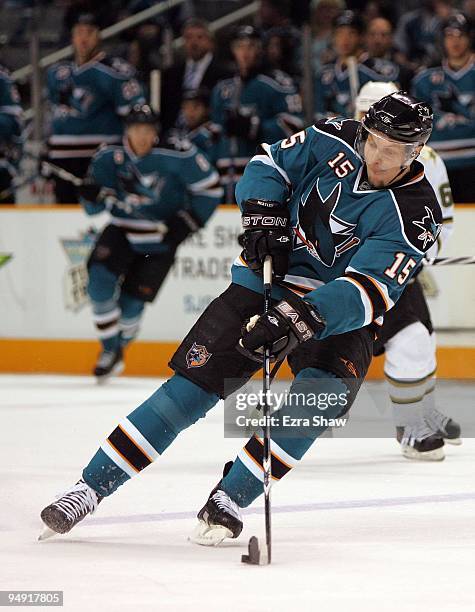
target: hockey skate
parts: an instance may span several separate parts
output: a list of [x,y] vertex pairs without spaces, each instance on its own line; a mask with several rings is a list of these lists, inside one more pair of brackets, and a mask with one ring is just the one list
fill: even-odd
[[397,439],[400,444],[402,455],[409,459],[425,461],[442,461],[445,457],[443,446],[444,446],[444,440],[430,429],[424,421],[420,423],[396,428],[397,435]]
[[96,376],[98,384],[104,382],[112,376],[121,374],[124,369],[123,352],[121,347],[116,352],[108,351],[103,351],[100,355],[93,372],[94,376]]
[[[206,546],[217,546],[226,538],[237,538],[241,533],[243,526],[242,518],[239,506],[222,490],[219,487],[220,482],[212,491],[205,505],[199,512],[197,516],[199,522],[189,539],[194,543]],[[225,476],[232,466],[232,462],[228,462],[225,466],[222,476]]]
[[39,540],[43,540],[58,534],[64,534],[69,532],[72,528],[89,514],[93,513],[103,498],[92,489],[84,480],[80,479],[74,486],[69,489],[60,497],[54,502],[43,509],[40,516],[44,524],[45,528],[41,535],[39,536]]
[[445,442],[454,445],[458,445],[462,444],[461,435],[461,428],[459,424],[449,417],[440,412],[434,408],[432,408],[423,416],[426,422],[433,432],[443,438]]

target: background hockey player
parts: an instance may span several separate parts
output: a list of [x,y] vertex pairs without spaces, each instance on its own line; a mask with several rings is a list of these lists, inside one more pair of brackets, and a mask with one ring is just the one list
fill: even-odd
[[[416,158],[431,133],[432,120],[431,108],[401,92],[384,98],[370,109],[363,123],[346,119],[325,120],[273,145],[263,144],[249,163],[236,191],[243,216],[243,250],[232,268],[232,284],[208,306],[169,362],[176,374],[118,425],[87,465],[79,482],[40,514],[52,533],[65,533],[95,508],[100,501],[162,454],[181,431],[200,419],[222,398],[240,388],[262,365],[262,350],[265,345],[277,361],[287,356],[295,378],[290,389],[294,397],[328,393],[342,399],[322,411],[314,402],[286,403],[273,416],[339,416],[349,409],[364,378],[372,357],[375,321],[394,305],[423,257],[438,236],[442,219],[436,197]],[[203,543],[215,543],[226,536],[236,537],[243,527],[239,508],[247,506],[263,492],[262,440],[253,435],[200,512],[200,527],[194,539]],[[296,465],[326,426],[303,427],[288,431],[272,428],[272,477],[278,481]],[[262,267],[265,256],[272,256],[276,283],[271,310],[262,316]]]
[[[460,426],[435,408],[436,360],[436,340],[428,307],[418,278],[414,277],[408,283],[399,301],[386,315],[374,346],[375,356],[385,352],[385,375],[388,383],[394,418],[402,451],[408,459],[439,460],[444,458],[443,440],[453,443],[459,443]],[[453,200],[444,162],[430,146],[425,145],[418,158],[424,166],[425,176],[432,186],[440,206],[443,222],[442,229],[437,240],[428,251],[427,257],[435,257],[451,233],[453,224]],[[398,90],[394,83],[369,82],[362,87],[356,100],[356,118],[361,120],[371,106],[383,97]]]
[[21,152],[22,109],[17,88],[13,83],[6,68],[0,65],[0,204],[9,204],[15,202],[15,191],[12,182],[17,173]]
[[222,178],[222,183],[225,188],[227,202],[234,202],[234,187],[256,147],[257,143],[263,140],[271,142],[290,135],[302,127],[300,96],[292,79],[283,72],[274,70],[265,72],[262,67],[262,42],[257,30],[250,26],[244,26],[237,30],[232,42],[231,49],[238,68],[237,74],[232,78],[220,81],[213,90],[211,103],[212,111],[212,121],[222,127],[222,137],[218,145],[217,156],[217,166]]
[[354,99],[360,87],[369,81],[385,81],[398,80],[400,73],[400,67],[389,59],[383,58],[374,58],[363,52],[365,25],[364,21],[358,13],[347,9],[335,19],[333,30],[333,45],[337,56],[335,60],[324,65],[319,76],[315,82],[315,113],[318,118],[337,115],[342,115],[350,117],[354,115]]
[[221,127],[210,120],[210,91],[203,88],[192,90],[184,91],[181,107],[181,114],[183,122],[183,129],[177,131],[180,137],[185,137],[199,149],[204,152],[213,165],[216,163],[218,145],[221,135]]
[[430,102],[434,109],[434,128],[430,144],[440,155],[446,164],[455,203],[475,203],[475,183],[473,179],[475,170],[475,57],[472,50],[473,34],[473,27],[463,13],[455,13],[443,25],[443,37],[444,59],[441,65],[420,72],[413,82],[413,89],[415,95]]
[[[48,156],[51,161],[79,177],[84,177],[93,154],[99,145],[104,144],[120,143],[123,131],[123,118],[135,103],[145,103],[141,86],[135,77],[135,71],[127,62],[117,57],[110,57],[100,50],[100,34],[99,27],[93,15],[87,13],[79,15],[72,29],[72,45],[74,49],[74,60],[61,62],[55,65],[48,71],[47,82],[48,97],[52,112],[51,134],[48,140]],[[58,203],[78,203],[77,189],[71,183],[55,177],[55,196]]]
[[127,128],[123,146],[104,146],[93,158],[86,182],[80,190],[81,200],[89,214],[95,214],[106,209],[111,211],[111,222],[104,230],[98,240],[88,262],[89,276],[88,292],[92,303],[95,324],[103,350],[93,372],[100,379],[123,370],[123,349],[137,334],[145,304],[153,301],[173,262],[178,245],[191,233],[204,226],[222,197],[218,174],[203,155],[189,143],[182,144],[181,150],[164,142],[157,143],[157,118],[148,105],[137,105],[126,118]]

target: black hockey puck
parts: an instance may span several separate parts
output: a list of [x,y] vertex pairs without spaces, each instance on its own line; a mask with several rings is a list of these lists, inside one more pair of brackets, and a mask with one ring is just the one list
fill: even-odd
[[242,563],[258,565],[260,564],[260,554],[259,543],[257,537],[253,536],[249,539],[248,548],[248,555],[241,555],[241,561]]

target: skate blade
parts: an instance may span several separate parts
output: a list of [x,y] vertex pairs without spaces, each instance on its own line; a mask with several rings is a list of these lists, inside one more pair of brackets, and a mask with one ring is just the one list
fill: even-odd
[[232,532],[227,528],[223,526],[213,525],[209,525],[203,521],[199,521],[199,523],[195,528],[189,538],[189,541],[196,544],[204,546],[218,546],[225,538],[232,538]]
[[451,445],[458,446],[462,445],[462,440],[459,436],[459,438],[449,439],[451,438],[444,438],[444,442]]
[[441,461],[445,459],[445,455],[443,447],[438,448],[431,451],[424,452],[420,452],[410,447],[403,446],[401,449],[404,457],[408,459],[420,461]]
[[43,541],[55,536],[59,534],[45,525],[44,528],[40,535],[38,537],[38,541]]
[[107,374],[102,376],[98,376],[96,377],[96,381],[98,385],[102,385],[106,383],[109,379],[113,377],[118,376],[124,371],[125,367],[125,365],[123,361],[118,363],[117,363],[111,371]]

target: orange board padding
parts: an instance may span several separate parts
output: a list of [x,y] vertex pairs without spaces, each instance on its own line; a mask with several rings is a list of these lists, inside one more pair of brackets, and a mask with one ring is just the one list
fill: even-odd
[[[85,375],[90,374],[99,352],[99,345],[96,341],[84,340],[11,339],[0,339],[0,372],[5,373],[70,374]],[[167,364],[179,343],[172,343],[145,341],[137,341],[126,351],[126,366],[124,375],[135,376],[152,376],[161,378],[170,376],[172,372]],[[442,379],[475,379],[475,347],[455,347],[446,346],[437,348],[437,376]],[[384,356],[373,359],[367,379],[383,379]],[[291,379],[290,369],[285,363],[279,371],[278,378]]]

